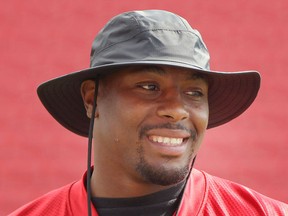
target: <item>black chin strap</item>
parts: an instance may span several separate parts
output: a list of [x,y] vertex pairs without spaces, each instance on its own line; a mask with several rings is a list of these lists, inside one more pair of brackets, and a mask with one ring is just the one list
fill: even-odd
[[176,215],[174,216],[178,216],[179,214],[179,208],[182,202],[184,192],[188,181],[192,171],[196,158],[197,155],[193,158],[190,169],[185,181],[184,188],[183,186],[182,192],[180,196],[181,196],[179,202],[178,200],[178,205],[176,211]]
[[93,135],[93,131],[95,115],[96,111],[97,103],[98,90],[99,82],[99,76],[97,76],[95,80],[95,85],[94,98],[92,112],[90,122],[88,140],[88,148],[87,167],[87,178],[86,182],[87,192],[87,201],[88,209],[87,207],[88,212],[88,216],[92,216],[91,205],[91,159]]

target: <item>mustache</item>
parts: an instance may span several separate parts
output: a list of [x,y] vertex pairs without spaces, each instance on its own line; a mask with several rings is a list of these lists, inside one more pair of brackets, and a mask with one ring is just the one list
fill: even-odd
[[196,130],[189,129],[186,127],[178,123],[179,124],[174,124],[167,122],[169,123],[165,123],[154,125],[145,125],[142,127],[141,128],[139,134],[139,138],[141,139],[146,135],[149,130],[156,129],[170,129],[179,130],[183,130],[189,133],[190,135],[190,139],[191,137],[193,141],[195,141],[197,137],[197,133]]

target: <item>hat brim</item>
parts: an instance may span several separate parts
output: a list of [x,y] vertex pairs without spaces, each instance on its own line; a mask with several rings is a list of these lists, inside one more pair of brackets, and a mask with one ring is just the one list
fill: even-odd
[[223,72],[203,70],[194,66],[179,62],[149,61],[139,61],[135,62],[128,62],[117,64],[108,64],[71,73],[48,81],[40,85],[37,90],[38,95],[41,101],[50,114],[62,125],[69,130],[79,135],[88,137],[89,125],[90,119],[87,117],[80,91],[81,84],[84,80],[93,79],[99,74],[105,73],[125,67],[135,65],[162,65],[178,67],[189,69],[205,74],[208,80],[209,84],[208,103],[209,101],[209,115],[208,128],[212,128],[223,124],[235,118],[244,112],[249,107],[256,97],[260,86],[260,74],[256,71]]

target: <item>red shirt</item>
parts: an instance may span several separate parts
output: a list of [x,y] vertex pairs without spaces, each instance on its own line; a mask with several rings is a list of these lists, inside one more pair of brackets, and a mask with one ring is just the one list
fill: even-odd
[[[266,215],[281,216],[288,215],[288,205],[284,203],[274,200],[241,185],[216,177],[210,175],[204,172],[193,169],[192,173],[188,180],[179,209],[179,215],[184,216],[198,216],[215,215],[219,216],[236,215],[247,215],[252,216]],[[53,191],[27,204],[9,215],[12,216],[22,216],[26,215],[49,216],[83,216],[87,215],[87,200],[85,186],[85,179],[86,175],[85,174],[81,180],[73,183]],[[92,205],[92,216],[98,216],[96,209]]]

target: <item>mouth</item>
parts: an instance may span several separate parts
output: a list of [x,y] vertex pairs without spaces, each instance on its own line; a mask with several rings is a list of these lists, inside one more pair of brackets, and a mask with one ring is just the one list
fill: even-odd
[[175,157],[179,157],[183,155],[187,152],[188,148],[188,143],[189,137],[181,137],[173,135],[169,136],[165,135],[148,135],[147,138],[150,144],[151,145],[149,145],[153,152],[157,152],[159,154],[163,156]]
[[152,135],[153,136],[148,136],[148,139],[153,142],[156,143],[161,144],[167,146],[171,146],[171,147],[175,146],[179,146],[183,144],[183,142],[187,140],[189,138],[182,138],[172,137],[168,137]]

